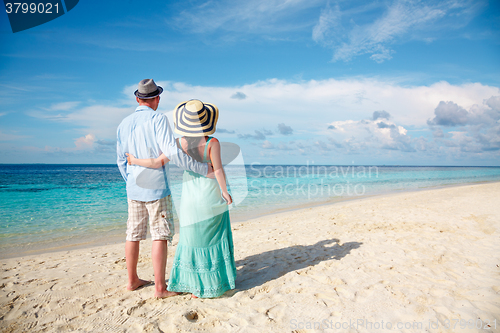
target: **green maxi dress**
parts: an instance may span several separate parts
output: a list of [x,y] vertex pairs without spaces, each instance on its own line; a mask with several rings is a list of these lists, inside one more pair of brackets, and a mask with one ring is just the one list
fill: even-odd
[[[211,298],[220,296],[228,290],[235,288],[236,268],[234,257],[234,251],[228,206],[222,197],[220,189],[216,179],[210,179],[189,171],[184,171],[181,202],[178,214],[180,227],[179,236],[179,241],[169,279],[168,290],[176,292],[188,292],[200,298]],[[211,137],[207,140],[203,157],[204,162],[210,162],[206,155]]]

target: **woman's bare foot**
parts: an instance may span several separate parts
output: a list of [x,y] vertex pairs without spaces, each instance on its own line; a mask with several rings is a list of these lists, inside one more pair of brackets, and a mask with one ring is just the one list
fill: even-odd
[[191,298],[195,299],[199,298],[193,294],[192,293]]
[[166,291],[162,292],[155,292],[154,296],[156,299],[172,297],[180,294],[180,292],[177,292]]
[[132,291],[137,289],[141,287],[152,283],[151,281],[139,279],[138,280],[133,282],[133,283],[128,284],[126,288],[127,290]]

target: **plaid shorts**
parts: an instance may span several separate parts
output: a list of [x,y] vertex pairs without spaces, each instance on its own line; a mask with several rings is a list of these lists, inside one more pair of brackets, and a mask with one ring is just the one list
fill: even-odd
[[154,240],[167,240],[170,244],[175,232],[173,220],[172,205],[172,200],[170,195],[155,201],[144,202],[128,199],[128,209],[127,232],[126,241],[138,241],[146,239],[147,231],[147,224],[149,219],[151,238]]

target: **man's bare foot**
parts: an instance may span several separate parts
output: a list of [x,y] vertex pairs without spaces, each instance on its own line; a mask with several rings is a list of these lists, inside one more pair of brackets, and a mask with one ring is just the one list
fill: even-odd
[[132,283],[128,284],[126,288],[127,290],[132,291],[137,289],[141,287],[152,283],[151,281],[139,279],[138,280]]
[[156,299],[172,297],[172,296],[176,296],[180,294],[180,292],[177,292],[166,291],[162,292],[155,292],[154,296]]
[[192,293],[191,298],[195,299],[199,298],[193,294]]

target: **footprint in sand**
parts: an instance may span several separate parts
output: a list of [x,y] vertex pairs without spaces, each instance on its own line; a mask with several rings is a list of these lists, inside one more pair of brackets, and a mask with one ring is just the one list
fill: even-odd
[[143,300],[139,302],[138,303],[127,310],[127,314],[130,315],[145,304],[146,302],[146,300]]
[[314,297],[321,300],[322,301],[329,307],[334,306],[341,304],[341,302],[337,293],[321,292],[322,293],[318,293],[314,294]]
[[162,316],[164,315],[170,310],[173,305],[169,305],[171,306],[163,306],[159,309],[156,310],[151,313],[151,317],[153,318],[157,318]]
[[336,287],[334,287],[334,289],[337,293],[340,298],[344,298],[350,300],[350,301],[354,301],[356,297],[355,293],[345,288],[338,286]]
[[198,315],[197,311],[193,310],[191,310],[184,314],[184,317],[188,320],[192,322],[194,322],[198,320]]
[[380,284],[378,285],[371,285],[363,289],[356,292],[355,293],[355,301],[356,303],[360,302],[360,303],[364,302],[373,301],[374,300],[370,298],[374,293],[376,288],[377,289],[383,289]]
[[268,286],[264,286],[260,288],[259,288],[256,290],[254,292],[252,296],[253,296],[263,293],[270,293],[268,292],[272,289]]

